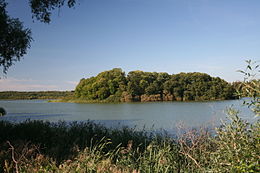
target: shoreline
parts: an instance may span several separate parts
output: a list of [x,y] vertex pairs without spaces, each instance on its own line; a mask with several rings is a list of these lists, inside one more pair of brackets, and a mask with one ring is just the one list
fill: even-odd
[[51,99],[47,102],[54,102],[59,103],[57,102],[64,103],[87,103],[85,104],[90,103],[162,103],[179,102],[187,103],[190,102],[213,102],[224,101],[235,100],[239,100],[239,98],[235,99],[224,99],[208,100],[192,100],[180,101],[176,100],[170,101],[127,101],[121,102],[123,101],[115,102],[117,101],[113,102],[104,100],[90,100],[74,99],[67,100],[65,99],[55,99],[53,100]]

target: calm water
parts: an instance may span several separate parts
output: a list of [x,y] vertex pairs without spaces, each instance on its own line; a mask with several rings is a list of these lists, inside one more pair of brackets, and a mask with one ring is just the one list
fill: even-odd
[[0,101],[0,107],[4,107],[8,113],[5,117],[0,117],[0,120],[5,120],[17,122],[23,121],[27,119],[36,120],[47,120],[52,122],[63,121],[83,121],[92,120],[110,127],[115,127],[120,125],[141,128],[145,127],[148,128],[159,129],[161,128],[167,130],[174,128],[178,124],[184,124],[185,127],[196,127],[204,125],[218,125],[221,119],[225,119],[226,115],[224,110],[232,105],[241,111],[241,117],[253,122],[253,115],[247,107],[242,105],[242,101],[240,100],[219,101],[211,102],[164,102],[142,103],[131,103],[109,104],[87,104],[65,103],[49,103],[45,100],[14,100],[12,101]]

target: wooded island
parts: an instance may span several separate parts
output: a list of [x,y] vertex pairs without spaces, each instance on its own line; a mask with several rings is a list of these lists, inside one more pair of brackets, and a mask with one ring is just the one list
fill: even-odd
[[165,101],[195,101],[226,100],[239,98],[236,94],[236,90],[239,89],[240,82],[229,83],[218,77],[212,77],[208,74],[197,72],[173,74],[171,75],[164,72],[156,72],[130,71],[127,75],[119,68],[115,68],[111,70],[102,72],[97,75],[98,76],[87,78],[82,78],[76,87],[75,91],[50,91],[26,92],[10,91],[0,92],[0,99],[60,99],[57,101],[74,102],[142,102]]
[[195,101],[218,100],[235,99],[235,88],[229,83],[218,77],[212,77],[208,74],[196,72],[190,73],[182,73],[170,75],[170,74],[163,72],[160,73],[156,72],[130,71],[127,75],[119,68],[115,68],[111,70],[102,72],[97,75],[97,76],[84,79],[81,79],[75,90],[75,98],[81,100],[109,102],[128,102],[139,101],[143,102],[156,101]]

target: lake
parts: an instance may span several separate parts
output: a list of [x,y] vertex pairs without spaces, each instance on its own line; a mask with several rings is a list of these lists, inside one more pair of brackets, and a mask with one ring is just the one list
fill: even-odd
[[169,130],[174,129],[177,125],[181,124],[187,127],[212,126],[219,125],[221,119],[225,119],[226,115],[225,110],[232,105],[235,108],[241,110],[240,117],[253,121],[254,117],[251,111],[246,106],[242,106],[242,100],[213,101],[209,102],[160,102],[138,103],[119,103],[115,104],[111,103],[93,104],[65,103],[50,103],[46,100],[0,100],[0,107],[4,107],[8,114],[0,119],[15,122],[20,122],[27,119],[34,120],[47,120],[51,122],[65,121],[67,122],[92,120],[95,122],[104,124],[105,126],[112,127],[124,126],[135,127],[139,130],[143,128],[156,130],[161,129]]

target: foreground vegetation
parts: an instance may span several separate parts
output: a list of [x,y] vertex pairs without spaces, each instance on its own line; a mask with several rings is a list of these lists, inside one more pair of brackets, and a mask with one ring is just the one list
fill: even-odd
[[181,73],[173,75],[169,75],[168,73],[146,72],[140,71],[131,71],[126,75],[120,68],[116,68],[109,71],[105,71],[100,73],[95,77],[84,79],[80,81],[75,90],[75,100],[79,100],[108,102],[123,102],[140,101],[144,102],[149,101],[186,101],[217,100],[221,100],[237,98],[235,94],[235,88],[227,82],[217,77],[212,77],[204,73],[200,73],[196,72],[192,73]]
[[109,129],[92,122],[66,124],[65,122],[53,123],[38,121],[28,121],[18,124],[14,124],[2,121],[0,124],[0,172],[260,172],[260,120],[251,125],[238,117],[236,112],[230,109],[229,114],[230,121],[225,121],[222,126],[212,133],[204,129],[179,129],[183,132],[175,137],[169,137],[165,134],[152,134],[145,131],[137,131],[129,128],[113,129]]

